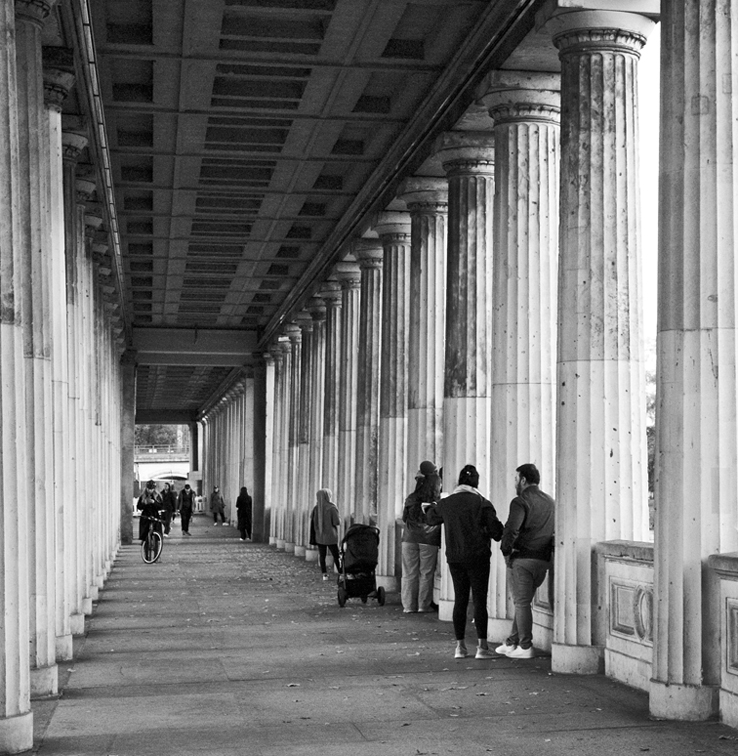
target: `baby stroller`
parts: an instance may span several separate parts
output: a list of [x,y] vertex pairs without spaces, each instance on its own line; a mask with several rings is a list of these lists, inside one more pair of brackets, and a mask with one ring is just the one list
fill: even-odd
[[341,542],[341,554],[342,572],[338,579],[338,588],[337,599],[340,607],[345,606],[347,599],[353,597],[360,597],[363,603],[367,602],[368,597],[376,598],[380,606],[385,605],[385,591],[383,587],[377,588],[375,572],[378,561],[379,529],[375,527],[361,524],[355,524],[350,527]]

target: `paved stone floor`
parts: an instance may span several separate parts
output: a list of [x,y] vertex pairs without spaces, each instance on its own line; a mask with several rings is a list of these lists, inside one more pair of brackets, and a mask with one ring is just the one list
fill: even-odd
[[234,527],[214,527],[202,516],[190,527],[194,537],[183,539],[177,523],[159,564],[144,565],[138,545],[122,547],[106,586],[76,646],[75,661],[59,666],[64,690],[57,701],[34,702],[35,750],[40,756],[340,756],[461,754],[511,756],[598,756],[648,753],[653,756],[738,754],[738,732],[717,723],[677,723],[651,720],[645,695],[602,677],[553,675],[546,655],[529,661],[454,659],[451,626],[432,615],[403,615],[398,596],[390,595],[385,606],[352,598],[343,610],[337,606],[335,582],[322,582],[317,566],[263,545],[241,542]]

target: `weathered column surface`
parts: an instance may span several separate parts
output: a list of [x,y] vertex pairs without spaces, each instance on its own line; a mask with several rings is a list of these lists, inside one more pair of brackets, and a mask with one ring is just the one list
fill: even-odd
[[419,463],[426,459],[441,465],[443,446],[443,406],[445,351],[445,317],[446,255],[448,208],[448,182],[444,179],[415,177],[404,180],[397,194],[406,202],[411,218],[411,241],[409,285],[408,394],[408,439],[404,482],[408,493]]
[[324,283],[321,289],[321,296],[326,306],[325,337],[325,371],[322,464],[319,487],[327,487],[335,494],[337,494],[339,447],[339,406],[341,378],[343,369],[341,361],[341,321],[342,301],[341,284],[336,280],[329,280]]
[[285,552],[294,553],[295,542],[294,521],[297,500],[300,495],[299,453],[299,440],[302,405],[301,397],[302,383],[302,346],[303,332],[298,324],[293,323],[286,326],[285,331],[290,343],[289,410],[285,419],[287,442],[287,472],[286,476],[287,492],[285,500]]
[[552,667],[558,672],[591,673],[602,670],[602,652],[592,596],[593,586],[592,550],[595,543],[609,539],[645,540],[648,536],[645,416],[645,384],[642,360],[639,240],[637,62],[652,22],[639,15],[623,13],[577,12],[557,16],[548,22],[561,59],[561,116],[560,249],[558,301],[559,321],[557,372],[557,510],[555,570],[555,619]]
[[[487,493],[490,483],[491,345],[492,329],[492,235],[494,144],[492,133],[484,132],[448,132],[438,139],[437,150],[448,179],[449,204],[447,257],[445,371],[443,417],[443,456],[444,490],[451,491],[455,488],[460,470],[467,464],[473,464],[479,470],[481,491]],[[443,566],[439,615],[441,619],[451,619],[453,588],[444,562]]]
[[51,269],[49,210],[50,154],[48,113],[45,108],[42,63],[41,28],[54,2],[48,1],[16,0],[16,50],[18,75],[19,152],[22,181],[20,185],[25,242],[22,307],[27,375],[26,412],[28,468],[27,491],[31,493],[28,510],[30,534],[28,556],[30,563],[30,617],[31,697],[54,695],[58,692],[55,619],[56,583],[54,572],[54,530],[53,463],[52,402],[50,289]]
[[[655,501],[655,602],[654,647],[650,707],[655,717],[704,720],[716,712],[719,667],[727,662],[720,658],[720,625],[727,611],[708,590],[707,557],[712,554],[738,551],[738,510],[735,496],[738,461],[736,354],[736,281],[735,276],[737,171],[736,167],[738,103],[734,86],[738,71],[735,7],[729,3],[685,2],[663,4],[661,89],[669,96],[662,96],[660,182]],[[738,710],[735,703],[721,712],[723,720],[737,726]]]
[[279,342],[277,341],[270,346],[270,354],[272,358],[274,375],[273,382],[273,391],[272,436],[271,445],[272,449],[271,516],[269,531],[269,546],[276,546],[278,537],[281,533],[281,510],[280,481],[281,415],[282,409],[281,402],[283,357]]
[[[491,458],[490,499],[498,510],[498,516],[505,522],[514,492],[514,471],[521,464],[532,461],[542,473],[542,488],[554,496],[555,464],[556,279],[558,248],[558,211],[560,80],[557,75],[497,70],[486,78],[478,91],[494,122],[495,158],[495,192],[494,209]],[[506,570],[500,551],[493,550],[488,607],[492,618],[506,618],[502,625],[492,622],[491,637],[502,637],[509,631]]]
[[352,261],[337,263],[335,270],[342,292],[340,357],[341,367],[338,414],[339,418],[339,451],[336,488],[334,498],[344,522],[344,531],[353,518],[355,494],[355,484],[358,370],[359,366],[359,315],[361,296],[361,281],[359,265]]
[[265,352],[262,356],[263,362],[254,367],[254,427],[253,440],[254,474],[251,491],[253,500],[252,531],[252,541],[269,542],[272,507],[274,425],[274,404],[275,388],[273,355]]
[[310,416],[311,412],[310,401],[313,383],[312,362],[313,321],[307,310],[298,314],[296,321],[301,329],[300,360],[299,372],[300,376],[298,405],[296,457],[293,463],[296,477],[296,492],[293,501],[293,539],[295,556],[305,557],[307,541],[307,534],[303,535],[306,527],[306,513],[309,503],[316,493],[310,494]]
[[354,245],[353,250],[361,268],[361,295],[358,344],[359,350],[358,360],[355,482],[354,521],[366,524],[376,524],[377,508],[379,401],[381,355],[382,289],[382,245],[377,239],[360,239]]
[[387,591],[397,591],[399,587],[395,562],[395,520],[402,515],[403,495],[410,483],[406,477],[407,433],[409,305],[409,281],[411,226],[409,213],[383,212],[378,215],[373,225],[383,247],[380,388],[378,451],[377,524],[380,530],[380,549],[378,569],[378,581]]
[[30,686],[28,656],[29,641],[28,548],[28,520],[21,493],[27,486],[25,422],[25,381],[21,311],[22,241],[23,227],[21,223],[17,98],[13,2],[2,0],[0,4],[0,36],[5,42],[0,47],[0,192],[4,200],[0,205],[0,351],[3,379],[0,383],[0,439],[3,471],[0,477],[0,527],[4,536],[0,541],[0,607],[4,620],[0,624],[0,666],[3,671],[3,684],[0,688],[0,752],[20,752],[33,747],[33,716],[30,705]]
[[280,445],[278,458],[279,492],[280,499],[277,506],[279,511],[278,522],[278,534],[276,543],[277,549],[282,550],[286,549],[286,525],[288,517],[288,500],[290,493],[289,486],[290,434],[291,393],[292,349],[290,339],[285,335],[278,343],[282,356],[282,364],[279,403],[279,437]]

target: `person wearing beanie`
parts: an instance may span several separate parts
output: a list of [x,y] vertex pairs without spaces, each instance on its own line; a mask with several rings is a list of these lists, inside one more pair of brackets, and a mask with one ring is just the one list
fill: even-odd
[[495,658],[488,646],[487,631],[488,622],[487,601],[491,551],[490,544],[491,539],[498,541],[502,538],[503,527],[492,504],[478,491],[479,475],[474,465],[466,465],[459,474],[458,485],[448,497],[424,507],[428,524],[443,523],[446,546],[446,557],[454,588],[455,598],[452,617],[456,640],[455,659],[468,657],[465,641],[465,632],[470,588],[474,606],[474,619],[478,642],[475,659]]
[[324,581],[329,579],[326,562],[327,551],[330,551],[333,558],[335,569],[340,572],[340,556],[338,546],[338,528],[340,524],[340,517],[337,506],[332,500],[332,493],[330,489],[324,488],[317,491],[316,496],[316,504],[311,513],[311,543],[317,544],[319,555],[319,564]]
[[415,489],[405,500],[402,518],[404,524],[401,547],[402,561],[401,599],[405,613],[419,612],[424,613],[433,611],[438,608],[433,601],[434,580],[438,553],[441,540],[440,525],[429,525],[422,510],[422,502],[434,502],[440,498],[441,488],[441,480],[435,465],[429,461],[423,461],[416,476]]

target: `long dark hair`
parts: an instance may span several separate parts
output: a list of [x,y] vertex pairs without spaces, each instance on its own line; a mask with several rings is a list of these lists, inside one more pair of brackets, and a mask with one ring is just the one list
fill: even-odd
[[421,518],[422,512],[421,504],[424,502],[435,502],[440,498],[441,486],[441,478],[437,473],[425,476],[420,476],[416,479],[415,500],[410,513],[411,518],[416,520]]

